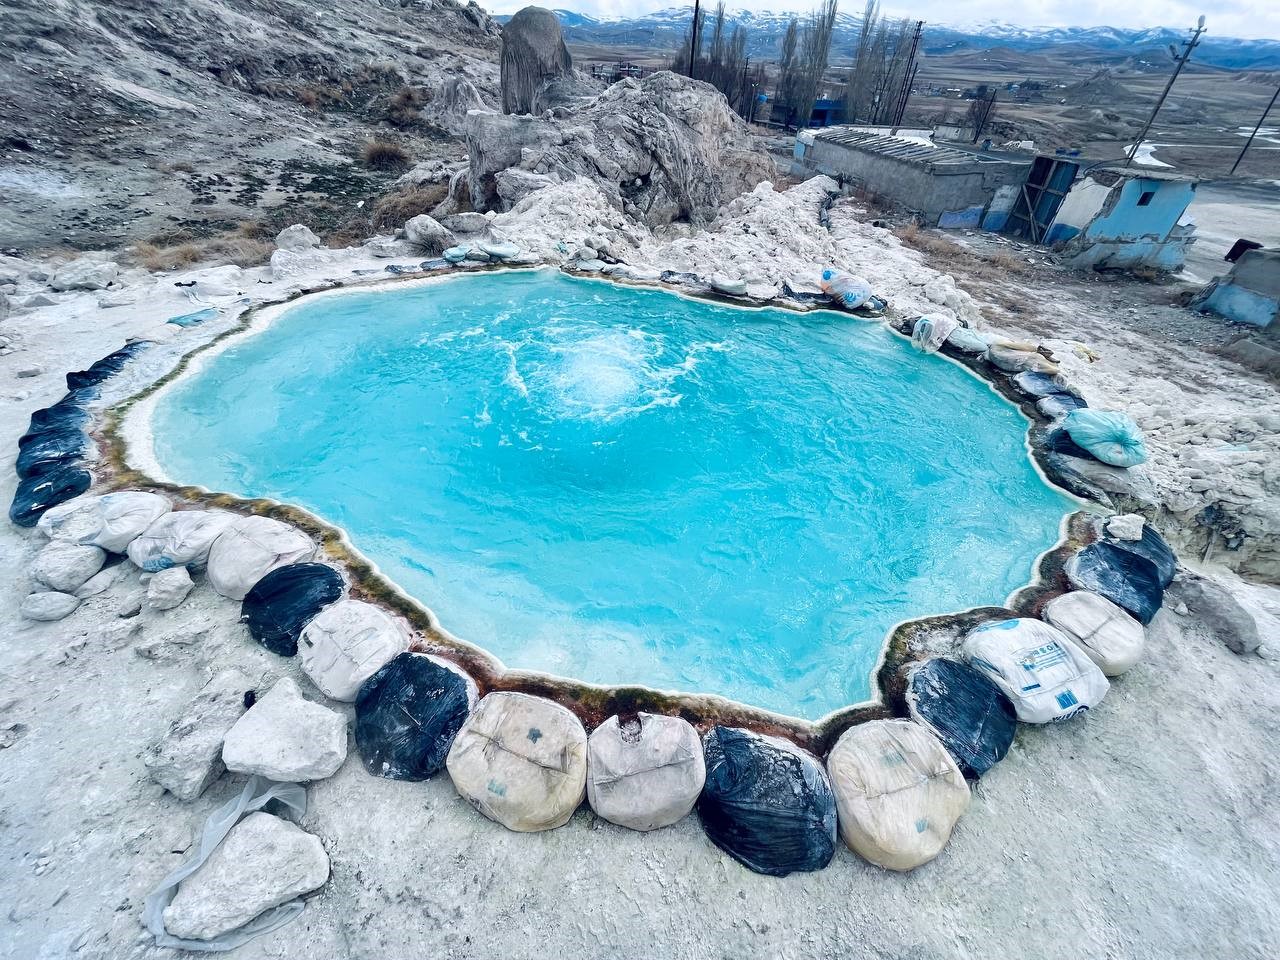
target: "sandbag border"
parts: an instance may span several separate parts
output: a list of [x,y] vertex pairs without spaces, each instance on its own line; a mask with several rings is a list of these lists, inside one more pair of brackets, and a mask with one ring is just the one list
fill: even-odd
[[[245,499],[196,487],[156,481],[130,465],[122,425],[132,407],[182,374],[196,356],[250,327],[261,308],[279,306],[325,290],[385,286],[400,280],[421,280],[420,274],[307,287],[279,300],[254,306],[243,312],[238,323],[182,356],[169,372],[103,413],[101,426],[91,434],[102,450],[98,483],[112,489],[138,489],[165,494],[187,505],[269,517],[294,525],[318,541],[326,558],[343,566],[351,582],[351,597],[380,604],[404,618],[416,634],[411,650],[446,657],[475,679],[481,695],[495,691],[522,692],[549,699],[571,709],[590,730],[612,715],[629,716],[642,711],[682,717],[704,733],[716,725],[741,727],[764,735],[782,737],[821,757],[848,727],[871,720],[906,717],[905,676],[909,666],[929,655],[922,639],[933,631],[962,632],[984,620],[1036,615],[1044,602],[1071,589],[1062,569],[1068,558],[1097,537],[1090,513],[1078,512],[1065,518],[1063,539],[1039,559],[1032,582],[1017,592],[1007,607],[983,607],[903,622],[887,636],[873,680],[873,699],[841,708],[814,722],[791,717],[710,694],[664,692],[639,685],[605,687],[537,672],[507,669],[493,654],[448,633],[422,605],[386,578],[352,546],[344,532],[297,506],[266,499]],[[1070,476],[1062,473],[1043,448],[1043,439],[1052,421],[1038,412],[1033,398],[1018,390],[1011,377],[988,363],[943,344],[943,354],[966,367],[1020,408],[1029,421],[1027,446],[1046,478],[1082,498],[1097,499],[1089,488],[1073,488]],[[694,289],[689,285],[603,276],[584,277],[593,281],[663,289],[677,295],[750,309],[771,307],[806,313],[816,306],[787,299],[759,301]],[[490,272],[537,267],[484,264],[457,272]],[[908,336],[914,319],[885,322],[900,336]]]

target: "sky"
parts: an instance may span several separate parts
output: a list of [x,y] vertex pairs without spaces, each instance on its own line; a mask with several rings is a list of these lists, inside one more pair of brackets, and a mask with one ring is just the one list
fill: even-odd
[[[1136,28],[1156,26],[1191,27],[1202,12],[1207,15],[1207,26],[1211,35],[1236,37],[1280,39],[1280,3],[1275,0],[1200,0],[1128,0],[1122,4],[1111,0],[1020,0],[1016,2],[986,0],[958,4],[952,0],[881,0],[885,14],[903,16],[949,25],[966,25],[994,20],[1028,26],[1108,26]],[[590,0],[540,0],[545,6],[569,9],[597,17],[620,17],[635,16],[665,8],[691,5],[693,0]],[[774,11],[807,11],[816,5],[816,0],[728,0],[727,7]],[[531,0],[480,0],[493,13],[513,13]],[[855,14],[863,8],[865,0],[843,0],[841,12]]]

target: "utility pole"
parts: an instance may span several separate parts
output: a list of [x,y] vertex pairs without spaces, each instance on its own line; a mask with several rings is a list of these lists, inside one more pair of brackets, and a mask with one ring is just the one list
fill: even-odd
[[693,18],[691,27],[689,77],[695,80],[696,64],[696,54],[698,46],[698,31],[700,16],[700,4],[699,0],[694,0]]
[[905,64],[903,81],[891,120],[891,126],[896,127],[901,124],[917,69],[916,58],[924,24],[923,20],[917,21],[909,55]]
[[1124,167],[1130,167],[1139,148],[1145,141],[1147,135],[1179,74],[1205,31],[1205,18],[1202,14],[1198,20],[1197,26],[1191,30],[1191,36],[1183,42],[1183,49],[1181,53],[1171,44],[1169,49],[1176,62],[1176,66],[1145,125],[1132,146],[1125,160]]
[[1266,108],[1262,114],[1229,172],[1229,175],[1234,175],[1238,167],[1242,161],[1246,153],[1280,95],[1280,86],[1272,96]]
[[995,104],[997,95],[997,90],[993,87],[981,113],[975,125],[975,130],[972,143],[976,144],[981,136],[990,116]]

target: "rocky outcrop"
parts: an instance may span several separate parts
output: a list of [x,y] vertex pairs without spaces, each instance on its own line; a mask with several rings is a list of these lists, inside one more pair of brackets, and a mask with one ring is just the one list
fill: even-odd
[[535,112],[540,91],[545,83],[572,71],[572,59],[564,43],[559,20],[552,11],[530,5],[518,11],[502,29],[500,67],[501,106],[503,114],[526,114]]
[[166,733],[149,747],[143,755],[143,762],[151,779],[183,801],[190,801],[199,796],[224,770],[221,755],[224,736],[245,711],[244,694],[254,686],[249,679],[238,671],[230,669],[218,674],[205,685],[179,718],[172,723]]
[[476,210],[509,209],[513,189],[500,190],[499,174],[515,169],[560,182],[584,176],[596,182],[616,206],[652,227],[678,220],[702,223],[713,219],[721,204],[773,176],[773,163],[767,155],[753,147],[749,130],[712,86],[662,71],[640,81],[626,78],[562,116],[516,116],[479,112],[468,114],[467,135],[471,200]]

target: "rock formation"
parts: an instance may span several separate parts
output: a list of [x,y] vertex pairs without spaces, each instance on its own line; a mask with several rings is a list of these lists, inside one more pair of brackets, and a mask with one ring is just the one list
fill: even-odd
[[559,21],[553,12],[544,8],[529,6],[518,11],[502,29],[500,69],[501,106],[503,114],[527,114],[536,111],[535,102],[544,83],[569,73],[572,69],[572,59],[564,43]]
[[[567,181],[582,175],[593,180],[627,213],[653,227],[679,219],[701,224],[713,218],[721,204],[774,175],[772,159],[754,147],[747,126],[729,107],[723,96],[709,85],[664,71],[640,80],[624,79],[572,110],[541,117],[475,112],[468,115],[467,132],[471,202],[477,210],[509,209],[529,192],[551,181]],[[513,176],[511,171],[541,176]]]

